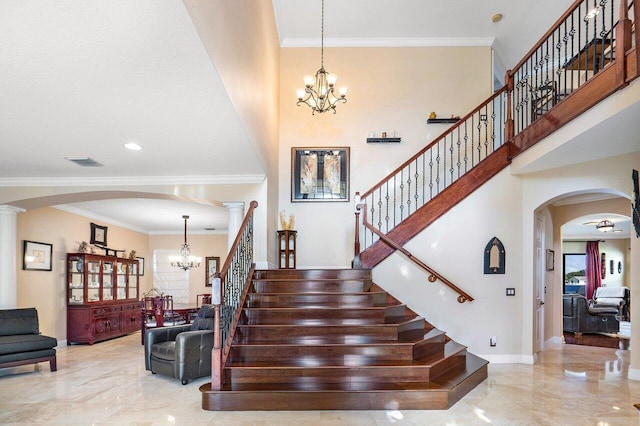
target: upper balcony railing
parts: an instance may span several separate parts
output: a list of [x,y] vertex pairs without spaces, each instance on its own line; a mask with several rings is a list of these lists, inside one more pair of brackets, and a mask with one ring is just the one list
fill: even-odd
[[[378,242],[381,234],[388,236],[396,227],[416,213],[428,203],[506,144],[509,154],[507,161],[573,119],[637,77],[640,66],[640,55],[637,50],[640,38],[635,30],[634,17],[640,15],[640,5],[624,0],[577,0],[558,20],[554,25],[514,68],[507,73],[505,86],[360,197],[356,202],[356,231],[354,264],[360,264],[360,254]],[[397,241],[382,238],[385,244],[396,249]],[[363,208],[362,223],[358,217]],[[395,234],[404,234],[406,230],[402,229]]]
[[513,80],[512,98],[514,130],[514,136],[521,132],[573,92],[592,79],[600,71],[615,60],[617,51],[615,29],[620,18],[619,14],[620,8],[630,8],[624,5],[618,6],[616,0],[582,0],[574,2],[571,7],[513,69],[511,76]]

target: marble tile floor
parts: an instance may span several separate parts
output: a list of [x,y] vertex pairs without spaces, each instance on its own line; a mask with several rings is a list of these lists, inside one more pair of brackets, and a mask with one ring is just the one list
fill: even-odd
[[88,346],[82,345],[59,348],[58,353],[58,372],[50,373],[48,363],[0,370],[0,424],[5,425],[239,425],[431,425],[639,425],[639,414],[632,404],[640,402],[640,382],[627,380],[630,353],[626,350],[559,344],[547,345],[535,365],[509,364],[492,364],[489,368],[489,378],[447,411],[317,411],[295,412],[211,412],[202,410],[199,386],[210,379],[202,378],[183,387],[179,381],[149,373],[144,369],[143,352],[138,333],[121,338]]

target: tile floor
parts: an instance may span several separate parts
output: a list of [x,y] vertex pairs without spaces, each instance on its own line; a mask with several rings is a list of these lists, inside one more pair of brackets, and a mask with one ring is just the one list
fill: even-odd
[[632,404],[640,402],[640,382],[626,380],[630,353],[625,350],[556,344],[548,345],[536,365],[489,365],[489,378],[448,411],[323,411],[289,412],[209,412],[201,409],[200,385],[208,381],[205,377],[183,387],[178,381],[151,374],[144,370],[143,351],[138,333],[90,346],[70,346],[58,350],[58,371],[51,374],[47,363],[0,370],[0,424],[77,425],[312,425],[488,425],[639,425],[639,414]]

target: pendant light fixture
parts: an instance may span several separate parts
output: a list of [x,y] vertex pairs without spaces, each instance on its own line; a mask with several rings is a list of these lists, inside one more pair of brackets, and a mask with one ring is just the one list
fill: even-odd
[[346,96],[347,88],[343,87],[339,89],[339,97],[335,95],[334,89],[337,76],[329,74],[324,68],[324,0],[322,0],[321,25],[321,68],[316,72],[315,77],[309,76],[304,77],[305,88],[297,90],[298,106],[302,103],[307,104],[312,110],[312,114],[330,111],[336,114],[336,105],[339,101],[344,103],[347,101]]
[[183,215],[184,223],[184,242],[181,247],[179,256],[170,256],[169,260],[172,267],[177,267],[186,271],[199,266],[201,262],[201,257],[192,256],[190,252],[190,247],[187,241],[187,221],[190,217],[187,215]]
[[615,226],[615,224],[611,221],[606,219],[604,220],[603,220],[597,224],[596,225],[596,229],[599,231],[604,233],[612,231]]

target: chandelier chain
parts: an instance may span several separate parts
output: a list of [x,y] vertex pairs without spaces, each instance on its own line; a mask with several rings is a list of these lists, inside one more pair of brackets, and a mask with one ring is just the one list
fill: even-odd
[[324,0],[322,0],[321,5],[321,68],[324,69]]

